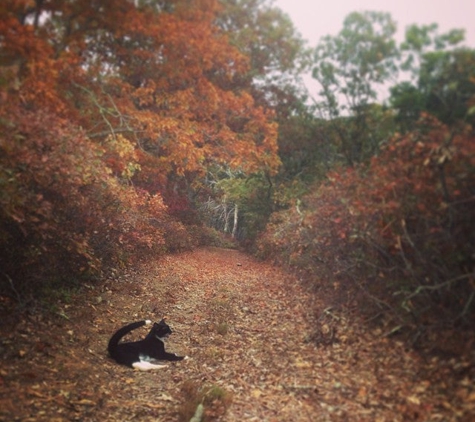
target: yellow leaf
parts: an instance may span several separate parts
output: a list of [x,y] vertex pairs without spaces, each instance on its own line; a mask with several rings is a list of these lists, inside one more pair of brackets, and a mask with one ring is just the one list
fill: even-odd
[[298,368],[309,368],[313,365],[309,362],[305,361],[298,359],[297,361],[296,359],[295,366]]
[[78,401],[73,402],[75,403],[73,404],[86,405],[95,405],[97,404],[93,401],[88,399],[82,399]]
[[408,396],[407,399],[407,401],[411,403],[416,405],[420,405],[421,404],[420,399],[416,396]]
[[262,392],[260,390],[256,389],[254,389],[251,394],[253,398],[259,398],[262,394]]

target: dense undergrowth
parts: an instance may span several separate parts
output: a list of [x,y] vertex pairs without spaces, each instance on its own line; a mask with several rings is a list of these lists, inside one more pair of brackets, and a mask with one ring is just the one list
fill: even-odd
[[199,245],[221,245],[227,242],[221,234],[195,221],[186,225],[171,214],[160,194],[154,194],[134,186],[121,175],[124,169],[114,169],[103,164],[113,154],[121,155],[124,160],[133,159],[133,148],[125,149],[130,157],[124,157],[124,145],[106,149],[89,140],[84,132],[68,122],[48,112],[30,112],[22,108],[11,107],[3,115],[0,124],[4,136],[0,144],[2,154],[0,160],[0,223],[1,259],[0,279],[1,293],[23,305],[35,300],[55,301],[60,291],[67,295],[69,290],[98,278],[112,269],[122,268],[150,257],[192,248]]
[[317,186],[292,208],[275,214],[259,242],[259,254],[300,271],[316,288],[336,290],[341,304],[355,306],[371,315],[382,313],[391,316],[394,331],[407,327],[422,329],[426,326],[456,325],[470,327],[473,323],[475,304],[474,252],[475,248],[475,184],[475,138],[471,127],[450,128],[427,115],[420,120],[417,130],[402,136],[397,135],[366,165],[329,172],[327,182]]

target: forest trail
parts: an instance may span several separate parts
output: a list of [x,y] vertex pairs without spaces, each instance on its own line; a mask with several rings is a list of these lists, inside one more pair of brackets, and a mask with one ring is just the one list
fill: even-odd
[[[201,391],[208,421],[473,421],[475,402],[472,365],[462,360],[435,358],[425,360],[400,342],[384,337],[379,330],[367,328],[330,308],[302,288],[292,275],[237,251],[212,248],[202,248],[191,252],[167,256],[109,280],[99,287],[88,286],[72,303],[59,306],[53,319],[34,314],[23,318],[15,324],[6,317],[0,331],[0,421],[189,421],[196,407],[197,394]],[[159,320],[164,315],[174,332],[167,343],[167,350],[188,355],[190,360],[169,364],[167,368],[152,372],[139,372],[117,365],[106,356],[108,338],[119,327],[129,322],[146,318]],[[131,338],[143,337],[147,330],[139,328]]]

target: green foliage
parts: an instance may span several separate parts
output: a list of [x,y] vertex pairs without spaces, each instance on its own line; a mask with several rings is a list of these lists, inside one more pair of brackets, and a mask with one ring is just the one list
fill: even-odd
[[304,42],[295,29],[289,17],[267,0],[222,0],[223,8],[218,18],[218,25],[229,34],[232,45],[234,45],[250,59],[250,67],[248,76],[259,83],[264,90],[278,81],[283,82],[286,75],[298,73],[306,64],[306,51],[304,47]]
[[260,231],[264,229],[267,219],[272,212],[273,202],[273,191],[274,193],[273,183],[269,175],[261,173],[255,174],[249,177],[242,183],[241,188],[242,195],[240,197],[239,203],[241,219],[241,225],[240,238],[244,239],[248,242],[252,242]]
[[263,173],[254,174],[247,176],[239,172],[233,172],[228,169],[215,168],[213,172],[209,173],[205,192],[201,192],[201,196],[197,202],[203,219],[208,225],[231,235],[236,239],[250,243],[265,226],[268,217],[272,211],[273,199],[273,186],[271,177]]
[[411,129],[416,121],[418,120],[421,113],[425,108],[425,99],[423,93],[417,88],[409,82],[405,81],[391,87],[391,100],[390,98],[391,105],[397,112],[396,120],[402,132],[406,132]]
[[373,132],[370,122],[370,106],[377,98],[376,86],[386,83],[397,71],[395,63],[398,51],[393,37],[397,27],[389,14],[374,12],[355,13],[350,14],[345,20],[343,28],[337,36],[325,36],[315,50],[313,76],[323,88],[319,94],[323,100],[317,105],[323,116],[330,118],[340,139],[341,149],[348,164],[352,165],[370,157],[378,150],[381,139]]
[[429,25],[412,25],[406,28],[405,38],[400,47],[402,58],[401,69],[407,71],[411,72],[413,76],[417,75],[421,66],[421,62],[426,54],[431,52],[448,50],[460,44],[465,38],[464,30],[458,29],[454,29],[444,34],[438,34],[438,25],[434,23]]
[[460,43],[464,40],[464,30],[453,30],[443,34],[439,34],[437,24],[423,26],[413,25],[406,29],[405,40],[400,46],[401,56],[400,68],[409,75],[411,81],[402,81],[391,88],[390,104],[397,111],[397,120],[401,131],[408,131],[412,129],[420,116],[421,112],[428,112],[447,124],[454,124],[461,121],[475,122],[468,112],[468,102],[475,93],[475,84],[472,79],[475,71],[475,51],[471,49],[460,47]]
[[[464,49],[460,49],[452,52],[427,54],[421,67],[419,82],[419,88],[427,95],[426,106],[426,111],[433,115],[446,124],[453,124],[459,121],[467,119],[467,104],[470,98],[475,95],[475,83],[472,79],[475,74],[475,50]],[[475,120],[471,119],[470,123],[475,123]]]
[[283,167],[278,180],[283,179],[282,182],[288,181],[292,182],[297,179],[305,183],[309,183],[317,179],[323,178],[326,173],[334,164],[340,160],[338,156],[338,149],[335,139],[331,139],[331,133],[332,125],[328,122],[316,119],[308,113],[295,113],[282,121],[279,126],[279,153]]
[[396,30],[395,23],[388,14],[376,12],[355,13],[350,14],[345,20],[343,28],[337,36],[325,36],[315,50],[313,76],[322,86],[322,94],[325,100],[324,109],[330,117],[336,117],[342,114],[355,113],[357,108],[368,104],[376,98],[375,84],[383,84],[391,77],[396,70],[394,60],[397,56],[397,49],[393,37]]

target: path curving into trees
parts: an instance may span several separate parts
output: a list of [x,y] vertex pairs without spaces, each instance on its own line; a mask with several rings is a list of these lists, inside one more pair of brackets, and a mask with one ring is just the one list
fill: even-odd
[[[473,369],[468,361],[436,357],[425,360],[401,342],[385,337],[381,331],[360,324],[356,318],[339,312],[302,287],[294,277],[267,263],[260,262],[238,251],[213,248],[203,248],[193,251],[169,256],[145,263],[136,270],[112,277],[99,287],[88,286],[69,303],[61,303],[49,317],[31,312],[20,317],[4,316],[1,330],[0,420],[45,421],[178,421],[189,421],[201,400],[208,421],[385,421],[470,420],[475,413],[475,392],[472,381]],[[145,318],[157,320],[165,315],[174,330],[166,349],[191,356],[189,360],[171,364],[165,369],[153,372],[139,372],[117,365],[106,356],[107,341],[115,329],[127,322]],[[136,336],[143,336],[146,332],[137,330]]]

